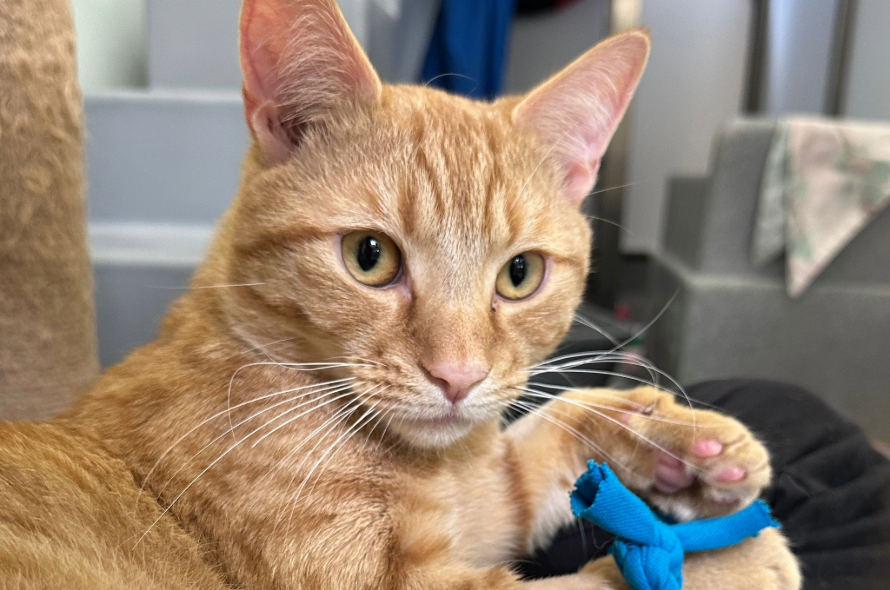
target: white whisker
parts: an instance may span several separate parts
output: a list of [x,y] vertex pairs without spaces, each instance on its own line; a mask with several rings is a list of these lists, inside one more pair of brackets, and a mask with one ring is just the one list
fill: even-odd
[[635,436],[694,470],[700,470],[697,466],[685,460],[658,443],[619,420],[601,412],[593,408],[585,407],[580,403],[562,396],[558,396],[526,388],[516,388],[527,394],[542,399],[565,402],[590,412],[601,417],[606,420],[613,423],[630,432]]
[[[255,429],[242,438],[238,440],[221,454],[197,475],[167,506],[158,517],[143,534],[137,542],[137,546],[153,527],[197,481],[213,467],[242,443],[267,426],[273,421],[278,419],[297,408],[291,408],[278,416]],[[180,468],[187,464],[195,457],[228,433],[230,431],[225,432],[209,443],[184,464]],[[322,405],[326,405],[351,394],[347,393],[339,396],[331,400],[328,399],[309,411],[315,411]],[[170,477],[175,477],[179,470]],[[272,408],[268,408],[263,411],[267,411]],[[324,395],[329,395],[329,392]],[[302,405],[309,402],[304,402]]]
[[[312,388],[318,388],[318,390],[292,397],[263,411],[266,411],[300,398],[310,393],[323,393],[331,386],[335,387],[341,384],[355,379],[351,377],[318,384],[314,384],[275,392],[245,401],[213,414],[200,422],[189,430],[170,445],[161,455],[143,479],[141,488],[143,491],[148,480],[165,457],[177,446],[197,430],[215,419],[227,414],[232,410],[276,396]],[[229,419],[230,431],[236,428]],[[252,418],[260,414],[256,414],[247,419]]]
[[568,416],[563,412],[559,412],[556,408],[549,404],[545,406],[533,406],[517,400],[514,402],[522,406],[532,414],[548,421],[568,432],[581,442],[601,455],[610,462],[632,473],[636,472],[624,465],[602,447],[576,429],[548,414],[547,412],[552,412],[557,413],[562,416]]

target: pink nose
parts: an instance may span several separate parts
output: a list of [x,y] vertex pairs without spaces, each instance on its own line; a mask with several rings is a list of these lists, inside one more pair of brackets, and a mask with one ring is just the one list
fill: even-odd
[[489,372],[489,368],[481,362],[477,361],[462,362],[442,361],[436,361],[423,366],[442,388],[445,398],[453,404],[456,404],[468,396],[470,388],[485,379]]

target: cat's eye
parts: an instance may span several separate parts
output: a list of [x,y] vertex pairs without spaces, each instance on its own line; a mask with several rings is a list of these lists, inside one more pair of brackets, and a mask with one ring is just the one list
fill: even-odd
[[383,287],[392,283],[398,277],[401,266],[401,254],[398,248],[390,238],[381,233],[369,231],[356,231],[343,236],[341,243],[342,257],[345,265],[350,274],[361,283],[374,287]]
[[527,252],[515,256],[502,267],[498,274],[496,281],[496,291],[498,295],[507,300],[520,300],[531,296],[537,291],[543,280],[545,272],[545,260],[539,253]]

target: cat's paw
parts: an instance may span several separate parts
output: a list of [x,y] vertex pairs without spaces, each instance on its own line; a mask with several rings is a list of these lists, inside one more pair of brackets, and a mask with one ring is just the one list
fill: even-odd
[[[737,545],[718,550],[690,553],[686,555],[683,567],[683,590],[711,590],[717,588],[724,590],[799,590],[803,584],[798,562],[788,547],[787,542],[778,530],[766,529],[754,538],[750,538]],[[591,581],[594,588],[605,590],[627,590],[628,586],[613,558],[609,556],[593,560],[583,567],[578,575]]]
[[630,590],[629,586],[618,568],[614,558],[610,556],[605,556],[589,562],[579,571],[579,575],[586,581],[591,582],[590,586],[598,589],[607,590]]
[[[651,501],[681,519],[701,518],[733,512],[752,502],[769,483],[771,475],[768,453],[763,445],[742,425],[733,419],[716,414],[717,418],[707,417],[709,425],[701,428],[715,431],[697,437],[693,436],[674,444],[653,451],[655,458],[654,475],[649,493]],[[717,425],[719,418],[726,423]]]
[[734,512],[753,501],[770,481],[771,473],[768,451],[745,426],[735,419],[713,411],[691,408],[670,395],[648,386],[621,393],[625,403],[617,402],[612,391],[611,407],[623,407],[625,411],[609,412],[612,440],[604,451],[610,455],[607,459],[621,479],[661,510],[681,520],[715,516]]
[[683,568],[684,590],[709,590],[713,588],[719,588],[727,590],[747,590],[752,587],[761,590],[799,590],[803,582],[798,562],[780,531],[775,529],[765,529],[756,537],[747,539],[740,544],[722,549],[687,554]]

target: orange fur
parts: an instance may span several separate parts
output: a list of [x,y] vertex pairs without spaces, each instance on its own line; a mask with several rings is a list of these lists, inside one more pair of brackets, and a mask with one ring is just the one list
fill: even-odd
[[[711,412],[695,412],[698,430],[691,429],[691,412],[649,387],[626,393],[575,391],[502,431],[499,413],[518,396],[531,366],[549,355],[567,331],[587,273],[590,230],[579,209],[577,191],[590,189],[599,157],[638,82],[648,51],[648,36],[638,30],[606,42],[532,95],[481,104],[426,88],[380,85],[333,5],[325,1],[248,0],[241,16],[246,115],[255,140],[244,161],[241,187],[191,290],[173,305],[156,339],[107,372],[97,387],[60,420],[62,427],[103,443],[166,510],[148,535],[165,535],[173,516],[202,547],[230,586],[248,588],[486,589],[523,587],[507,565],[570,521],[566,492],[588,458],[613,458],[629,484],[665,509],[684,517],[725,512],[750,501],[769,479],[764,450],[739,423]],[[799,585],[794,560],[780,536],[769,532],[737,548],[690,561],[687,588],[705,589],[718,574],[726,589],[747,588],[751,573],[774,580],[759,587],[792,590]],[[399,245],[404,263],[402,279],[390,288],[372,289],[352,278],[340,260],[339,236],[356,229],[384,233]],[[493,287],[500,267],[524,251],[547,258],[547,277],[535,296],[517,302],[497,297]],[[654,489],[655,456],[619,426],[625,422],[660,446],[686,458],[697,477],[696,484],[673,495]],[[422,367],[442,360],[485,363],[488,374],[458,405],[451,405]],[[601,559],[573,577],[528,584],[540,587],[614,588],[620,585],[613,563]],[[721,457],[702,460],[688,454],[701,429],[727,446]],[[722,485],[713,474],[725,462],[745,466],[748,476],[743,482]],[[555,148],[553,126],[561,126],[572,149]],[[589,98],[561,103],[564,91]],[[612,408],[597,415],[591,403]],[[333,39],[336,52],[318,45]],[[591,116],[596,126],[575,125]]]
[[120,588],[220,590],[225,587],[220,578],[205,562],[199,545],[180,528],[172,517],[162,518],[144,538],[137,542],[150,525],[161,515],[161,510],[151,496],[140,492],[125,464],[108,453],[98,441],[89,439],[66,427],[50,424],[6,423],[0,426],[0,587],[9,590],[40,588],[64,588],[72,590],[88,590]]

